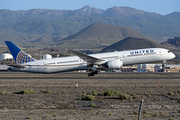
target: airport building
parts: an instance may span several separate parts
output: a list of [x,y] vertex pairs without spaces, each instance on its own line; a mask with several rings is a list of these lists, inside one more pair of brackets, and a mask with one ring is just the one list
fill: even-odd
[[124,66],[119,70],[122,72],[136,72],[137,68],[137,65],[130,65],[128,66]]
[[[162,68],[162,64],[140,64],[142,65],[137,65],[137,72],[161,72]],[[164,72],[180,72],[180,65],[167,65],[165,64]]]
[[156,64],[139,64],[141,65],[137,65],[137,72],[155,72],[154,66],[158,65]]
[[0,62],[2,60],[9,59],[13,59],[12,55],[8,53],[4,53],[0,55]]
[[53,56],[49,54],[45,54],[44,56],[43,54],[43,59],[51,59],[52,57]]
[[165,65],[164,73],[165,72],[180,72],[180,65]]

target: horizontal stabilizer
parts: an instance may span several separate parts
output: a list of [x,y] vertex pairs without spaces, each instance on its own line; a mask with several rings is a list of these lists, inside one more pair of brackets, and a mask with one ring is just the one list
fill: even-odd
[[26,65],[8,65],[8,66],[21,68],[26,68]]

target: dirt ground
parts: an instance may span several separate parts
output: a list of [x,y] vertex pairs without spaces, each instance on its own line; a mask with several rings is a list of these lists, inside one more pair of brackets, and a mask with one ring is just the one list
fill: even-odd
[[[141,99],[144,100],[141,113],[141,120],[180,120],[180,78],[180,74],[143,74],[145,73],[139,74],[134,73],[132,74],[124,74],[120,73],[114,74],[100,74],[94,77],[89,77],[85,74],[66,73],[48,74],[19,73],[14,73],[2,72],[0,75],[0,119],[83,119],[87,120],[96,119],[103,119],[134,120],[138,120],[138,115],[139,107]],[[87,95],[92,95],[92,91],[96,91],[98,93],[95,97],[95,100],[91,101],[87,99]],[[123,93],[131,97],[124,100],[120,98],[120,93]],[[105,96],[104,92],[108,91],[106,90],[113,91],[114,96]],[[26,89],[29,93],[24,94]],[[75,86],[78,82],[78,87]]]

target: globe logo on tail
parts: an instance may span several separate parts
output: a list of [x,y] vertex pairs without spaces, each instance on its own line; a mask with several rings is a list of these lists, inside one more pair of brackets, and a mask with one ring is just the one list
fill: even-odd
[[28,62],[34,61],[34,59],[32,59],[32,57],[24,52],[25,51],[20,51],[17,56],[16,59],[16,64],[20,64]]

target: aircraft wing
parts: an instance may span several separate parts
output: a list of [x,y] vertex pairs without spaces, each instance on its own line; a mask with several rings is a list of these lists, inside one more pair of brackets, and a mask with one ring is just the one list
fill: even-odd
[[76,51],[72,50],[68,50],[70,51],[76,55],[80,58],[87,62],[89,64],[100,64],[106,62],[106,61],[92,56],[90,56],[86,54]]

